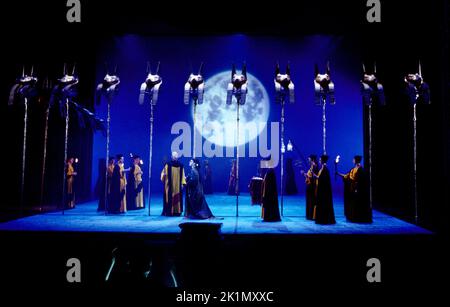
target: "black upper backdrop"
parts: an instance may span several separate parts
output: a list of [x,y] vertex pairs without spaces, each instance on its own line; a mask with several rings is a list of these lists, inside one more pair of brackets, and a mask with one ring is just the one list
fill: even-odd
[[[418,137],[418,167],[420,212],[424,223],[435,228],[444,225],[446,215],[441,210],[448,212],[449,162],[449,110],[448,15],[449,5],[447,1],[382,1],[380,25],[366,22],[366,1],[295,1],[294,9],[287,3],[212,2],[200,1],[183,4],[161,2],[155,3],[134,0],[120,1],[85,1],[81,0],[81,24],[69,24],[66,20],[66,1],[16,1],[7,8],[2,20],[4,35],[3,48],[6,52],[2,65],[5,81],[1,85],[1,94],[6,105],[9,89],[23,64],[34,65],[40,79],[48,75],[53,80],[61,75],[63,62],[77,63],[77,71],[80,77],[80,102],[93,109],[95,81],[95,60],[97,41],[103,37],[128,33],[137,33],[147,35],[216,35],[237,33],[282,36],[294,39],[299,36],[324,33],[346,36],[368,64],[376,60],[379,78],[385,87],[388,106],[382,109],[375,109],[374,120],[374,195],[377,207],[405,217],[413,217],[412,192],[412,118],[411,109],[402,97],[403,75],[408,72],[415,72],[420,58],[424,77],[431,87],[432,105],[419,108]],[[12,179],[7,183],[8,205],[17,204],[21,164],[22,110],[9,110],[8,115],[7,145],[7,170]],[[29,112],[42,113],[30,122],[28,152],[27,203],[32,204],[38,201],[43,131],[43,107],[35,106]],[[48,161],[61,161],[61,163],[48,163],[47,202],[54,203],[60,198],[58,183],[62,179],[63,121],[54,119],[50,124]],[[85,199],[91,197],[90,185],[91,151],[92,136],[90,132],[72,130],[69,153],[76,153],[81,159],[78,198]],[[313,70],[305,68],[305,74]]]

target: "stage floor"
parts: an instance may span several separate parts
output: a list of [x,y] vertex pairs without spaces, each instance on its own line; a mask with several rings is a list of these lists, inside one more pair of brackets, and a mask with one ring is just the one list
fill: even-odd
[[375,210],[373,211],[373,224],[359,224],[347,222],[343,214],[343,200],[335,197],[334,204],[336,219],[336,225],[317,225],[312,221],[305,220],[305,201],[303,196],[284,196],[284,215],[281,222],[263,222],[260,217],[260,207],[251,205],[249,194],[244,194],[239,197],[239,217],[235,217],[235,209],[236,197],[223,194],[206,195],[207,200],[214,215],[218,217],[223,217],[223,220],[189,220],[182,217],[166,217],[160,216],[162,209],[162,195],[153,195],[151,205],[151,213],[149,217],[147,208],[116,215],[106,215],[102,212],[97,212],[97,202],[78,203],[75,209],[67,210],[63,216],[60,211],[41,214],[22,218],[0,224],[0,231],[34,231],[69,232],[103,232],[157,234],[176,234],[180,232],[179,224],[184,222],[211,223],[222,223],[222,234],[227,235],[253,234],[290,235],[313,234],[329,234],[333,235],[346,234],[431,234],[430,231]]

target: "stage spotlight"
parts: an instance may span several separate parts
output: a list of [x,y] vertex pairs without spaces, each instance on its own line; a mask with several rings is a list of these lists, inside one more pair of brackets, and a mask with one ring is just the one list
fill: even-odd
[[76,157],[74,160],[75,163],[78,163],[79,161],[78,157],[77,159]]

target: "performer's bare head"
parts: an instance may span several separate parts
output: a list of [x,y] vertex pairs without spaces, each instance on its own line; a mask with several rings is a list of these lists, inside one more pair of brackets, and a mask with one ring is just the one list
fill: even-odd
[[174,151],[173,151],[171,156],[174,161],[178,160],[179,156],[178,152]]

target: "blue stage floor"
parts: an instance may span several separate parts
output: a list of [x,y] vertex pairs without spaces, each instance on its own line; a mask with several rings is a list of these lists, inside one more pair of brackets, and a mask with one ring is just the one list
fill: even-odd
[[[250,205],[250,197],[247,193],[239,196],[239,218],[235,217],[235,205],[236,197],[222,194],[205,196],[215,216],[225,218],[221,220],[212,220],[192,221],[202,223],[207,222],[222,223],[222,234],[227,235],[251,234],[297,235],[302,234],[407,234],[431,234],[431,232],[422,228],[385,214],[374,210],[372,224],[357,224],[347,222],[343,214],[343,204],[342,199],[335,199],[334,205],[337,224],[333,225],[317,225],[312,221],[305,220],[305,202],[303,196],[284,196],[284,216],[281,222],[270,223],[261,221],[260,216],[260,207]],[[97,202],[78,203],[75,209],[65,211],[64,215],[59,212],[46,213],[27,217],[3,223],[0,223],[0,231],[43,231],[96,232],[163,234],[175,234],[180,232],[179,223],[190,221],[182,217],[166,217],[160,216],[162,209],[162,200],[161,195],[152,196],[151,210],[152,216],[148,216],[148,209],[129,211],[124,214],[105,216],[103,212],[97,212]]]

